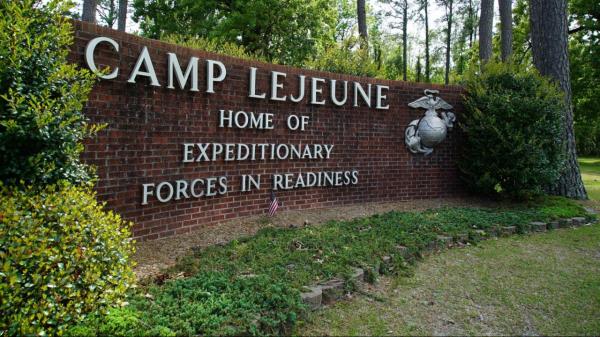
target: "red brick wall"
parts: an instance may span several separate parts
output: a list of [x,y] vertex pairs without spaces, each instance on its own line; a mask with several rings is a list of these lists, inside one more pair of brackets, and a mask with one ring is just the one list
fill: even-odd
[[[423,90],[427,88],[439,89],[441,97],[453,106],[460,120],[462,87],[381,80],[329,73],[243,60],[177,46],[75,21],[75,43],[71,55],[71,60],[87,68],[84,57],[86,43],[96,36],[108,36],[119,43],[120,52],[116,53],[106,43],[98,46],[95,59],[98,65],[120,66],[120,74],[116,80],[102,80],[94,87],[85,111],[93,123],[106,123],[107,127],[85,145],[84,161],[97,167],[99,178],[97,189],[99,197],[107,202],[109,207],[135,223],[134,236],[143,240],[183,233],[228,219],[265,213],[269,204],[271,174],[354,169],[359,171],[359,184],[341,187],[316,187],[276,192],[277,196],[283,203],[283,210],[305,209],[379,201],[383,202],[454,196],[463,193],[455,162],[461,133],[455,128],[429,157],[409,153],[404,144],[404,130],[409,121],[423,116],[424,110],[410,109],[407,104],[423,96]],[[297,75],[386,85],[390,87],[387,93],[390,110],[347,106],[338,107],[330,103],[320,106],[309,104],[306,99],[299,103],[254,99],[247,97],[250,66],[258,68],[258,89],[268,92],[270,70],[287,73],[283,94],[297,93]],[[183,163],[182,143],[214,143],[321,143],[335,145],[330,160],[307,160]],[[222,196],[186,199],[161,203],[154,199],[142,206],[142,184],[227,175],[231,191]],[[199,92],[166,89],[167,51],[176,53],[184,71],[190,56],[199,57]],[[218,113],[220,109],[275,113],[275,130],[224,129],[218,127]],[[141,76],[136,84],[126,83],[143,45],[149,48],[155,69],[162,87],[153,87]],[[205,93],[205,59],[220,60],[227,68],[227,79],[215,85],[215,94]],[[264,179],[260,190],[245,193],[238,191],[241,174],[262,174]],[[285,119],[291,113],[311,116],[307,132],[291,131],[285,125]],[[322,97],[330,97],[326,84]],[[307,94],[311,85],[307,80]]]

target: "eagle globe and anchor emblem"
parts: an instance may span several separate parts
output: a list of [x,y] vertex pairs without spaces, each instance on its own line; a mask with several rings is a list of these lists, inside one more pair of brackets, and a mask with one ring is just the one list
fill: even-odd
[[433,147],[440,143],[446,138],[448,130],[453,128],[453,124],[456,118],[454,113],[442,111],[440,116],[435,109],[451,110],[453,107],[438,96],[439,90],[424,89],[425,96],[407,105],[413,108],[422,108],[427,110],[422,118],[412,121],[407,127],[405,131],[405,142],[410,152],[415,154],[422,153],[426,156],[433,152]]

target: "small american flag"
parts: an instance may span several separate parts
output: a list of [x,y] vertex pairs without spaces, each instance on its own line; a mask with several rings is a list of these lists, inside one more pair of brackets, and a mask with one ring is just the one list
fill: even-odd
[[278,199],[275,195],[274,191],[271,192],[271,198],[270,196],[271,202],[268,211],[268,215],[270,216],[274,216],[275,213],[279,207],[279,204]]

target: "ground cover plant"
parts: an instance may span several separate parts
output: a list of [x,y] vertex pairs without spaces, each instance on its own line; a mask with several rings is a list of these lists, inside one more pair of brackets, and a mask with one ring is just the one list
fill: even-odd
[[600,224],[572,229],[566,229],[535,235],[513,236],[498,240],[488,240],[476,246],[450,250],[429,257],[413,269],[411,275],[384,277],[377,285],[365,288],[365,293],[348,301],[341,301],[327,309],[312,312],[293,333],[301,336],[434,335],[467,336],[504,335],[538,336],[543,335],[599,335],[600,325]]
[[[146,280],[138,294],[132,297],[130,309],[134,310],[142,326],[161,328],[163,332],[181,335],[206,334],[277,334],[285,332],[304,311],[298,301],[298,293],[303,287],[336,277],[345,278],[347,289],[354,287],[348,276],[354,267],[364,268],[369,279],[374,280],[380,272],[397,273],[407,268],[407,262],[399,255],[398,246],[404,246],[417,255],[440,235],[468,234],[475,243],[480,229],[492,234],[503,226],[515,225],[521,233],[527,231],[529,222],[536,220],[545,221],[562,217],[585,216],[586,212],[577,203],[561,198],[548,197],[525,205],[500,208],[444,208],[418,212],[393,212],[347,221],[332,221],[319,226],[299,228],[265,228],[255,236],[233,241],[226,245],[209,247],[182,258],[177,265],[166,271],[165,275],[153,280]],[[204,291],[204,283],[213,278],[228,280],[230,286],[217,286],[211,291]],[[225,328],[208,325],[210,321],[230,321],[230,315],[238,312],[235,324],[225,324]],[[88,331],[102,331],[104,322],[96,322]],[[391,256],[391,265],[382,265],[382,256]],[[249,285],[253,291],[246,293],[243,289]],[[243,282],[238,288],[237,282]]]

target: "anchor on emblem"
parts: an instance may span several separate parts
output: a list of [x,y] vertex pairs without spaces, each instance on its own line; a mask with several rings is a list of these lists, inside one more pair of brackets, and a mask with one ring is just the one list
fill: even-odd
[[448,129],[452,129],[454,123],[456,119],[454,112],[441,112],[441,119],[435,109],[449,110],[453,108],[452,106],[439,97],[437,98],[438,90],[427,89],[423,92],[427,95],[407,105],[413,108],[422,108],[427,110],[422,118],[412,121],[407,127],[405,131],[405,142],[410,152],[415,154],[422,153],[426,156],[433,152],[433,147],[443,141],[446,137]]

